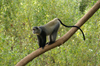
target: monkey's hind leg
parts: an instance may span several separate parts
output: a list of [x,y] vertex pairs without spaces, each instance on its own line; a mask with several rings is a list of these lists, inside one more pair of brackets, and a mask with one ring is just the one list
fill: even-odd
[[56,40],[57,33],[60,26],[61,25],[57,24],[52,33],[49,37],[50,40],[49,45],[55,42]]
[[56,41],[57,31],[56,29],[49,37],[50,41],[51,42],[48,42],[49,45],[55,42]]

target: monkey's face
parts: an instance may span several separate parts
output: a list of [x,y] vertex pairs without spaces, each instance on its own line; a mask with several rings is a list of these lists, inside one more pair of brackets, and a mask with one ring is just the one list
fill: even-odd
[[33,34],[35,34],[39,35],[40,33],[40,29],[37,27],[33,27]]

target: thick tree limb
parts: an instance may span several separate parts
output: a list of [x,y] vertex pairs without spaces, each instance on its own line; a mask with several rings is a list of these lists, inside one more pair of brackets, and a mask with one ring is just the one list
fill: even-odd
[[[78,29],[74,27],[70,29],[64,36],[59,39],[54,43],[50,45],[47,45],[43,48],[45,49],[40,48],[28,55],[16,64],[16,66],[24,66],[29,62],[31,61],[38,56],[44,53],[49,50],[58,46],[59,46],[67,41]],[[98,0],[98,1],[88,12],[88,13],[83,16],[83,17],[78,21],[79,22],[74,25],[81,27],[93,14],[100,8],[100,0]]]

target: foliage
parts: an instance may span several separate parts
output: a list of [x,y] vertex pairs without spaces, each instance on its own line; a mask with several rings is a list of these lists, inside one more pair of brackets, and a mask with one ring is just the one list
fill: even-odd
[[[38,47],[37,37],[36,36],[32,34],[32,27],[34,26],[38,26],[46,24],[49,21],[56,17],[60,18],[64,24],[69,25],[73,25],[85,14],[82,14],[79,10],[80,5],[83,0],[43,0],[45,1],[37,0],[0,0],[0,66],[13,66],[19,61],[27,55],[36,50]],[[68,66],[77,66],[81,65],[86,66],[99,66],[100,64],[100,48],[99,50],[100,44],[100,27],[99,29],[100,23],[100,10],[99,10],[81,27],[85,34],[87,40],[83,41],[82,35],[80,31],[77,31],[66,43],[59,47],[57,47],[41,55],[30,62],[27,66]],[[62,26],[61,26],[59,30],[57,39],[64,35],[69,29]],[[87,13],[89,10],[97,1],[91,0],[92,1],[88,0],[89,1],[87,5],[84,10],[84,13]]]

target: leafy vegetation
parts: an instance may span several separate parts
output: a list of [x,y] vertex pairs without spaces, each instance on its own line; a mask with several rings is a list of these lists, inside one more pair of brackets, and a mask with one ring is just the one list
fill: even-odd
[[[17,64],[20,60],[29,54],[37,49],[38,47],[37,37],[36,36],[32,34],[32,27],[34,26],[38,26],[46,24],[49,21],[56,17],[60,18],[64,24],[69,25],[75,25],[79,19],[86,13],[87,13],[92,6],[98,1],[96,0],[88,0],[88,2],[86,3],[80,0],[43,0],[45,1],[37,0],[0,0],[0,66],[13,66]],[[86,38],[85,42],[80,31],[78,31],[65,43],[62,46],[58,47],[55,48],[41,55],[33,60],[31,61],[33,62],[28,63],[27,66],[81,66],[99,66],[100,64],[100,27],[100,10],[99,10],[80,28],[84,31]],[[71,28],[66,28],[62,26],[61,26],[59,30],[57,39],[64,35]],[[85,10],[83,10],[79,7],[81,7]],[[83,5],[84,4],[86,5]],[[83,13],[84,11],[84,14]]]

